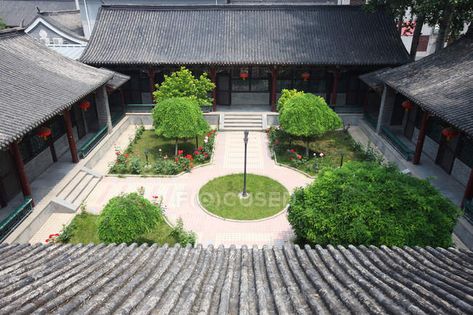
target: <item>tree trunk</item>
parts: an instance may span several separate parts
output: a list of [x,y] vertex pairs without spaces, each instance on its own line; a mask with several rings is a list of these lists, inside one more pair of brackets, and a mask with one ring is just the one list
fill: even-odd
[[198,136],[195,137],[196,145],[196,151],[199,146]]
[[177,156],[178,152],[178,138],[176,138],[175,143],[175,156]]
[[308,137],[306,140],[306,157],[309,158],[309,150],[310,152],[309,147],[309,141],[310,141]]
[[435,52],[437,52],[444,48],[444,45],[449,32],[449,28],[452,16],[452,8],[449,6],[445,8],[445,9],[439,22],[439,30],[436,43],[435,46]]
[[410,56],[412,60],[415,60],[418,46],[424,22],[424,16],[418,16],[416,20],[416,24],[415,29],[413,35],[412,42],[410,50]]

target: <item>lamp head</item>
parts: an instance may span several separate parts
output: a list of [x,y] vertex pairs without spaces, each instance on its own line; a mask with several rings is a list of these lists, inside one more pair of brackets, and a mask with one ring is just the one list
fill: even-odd
[[250,131],[246,130],[244,132],[244,139],[243,139],[245,143],[248,143],[248,136],[249,132]]

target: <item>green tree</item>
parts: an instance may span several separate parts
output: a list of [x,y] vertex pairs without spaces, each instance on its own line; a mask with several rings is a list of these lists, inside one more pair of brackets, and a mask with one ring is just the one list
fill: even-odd
[[164,81],[160,84],[156,84],[156,91],[153,92],[155,103],[158,104],[166,99],[178,97],[187,97],[195,99],[199,106],[212,105],[212,100],[209,96],[209,93],[215,88],[215,84],[209,79],[207,73],[202,74],[199,78],[196,78],[191,71],[184,67],[181,67],[180,71],[173,72],[170,76],[166,75],[164,77]]
[[6,28],[6,24],[4,22],[2,18],[0,18],[0,30],[5,29]]
[[306,156],[309,157],[309,143],[311,139],[322,135],[328,131],[334,130],[342,127],[343,125],[339,116],[328,106],[323,98],[309,93],[304,93],[306,94],[293,96],[285,103],[284,108],[279,117],[280,125],[283,130],[292,136],[304,139],[306,143]]
[[287,101],[294,96],[299,95],[303,95],[304,93],[303,91],[299,91],[295,89],[283,89],[280,96],[278,100],[277,107],[277,111],[280,113],[282,110]]
[[306,244],[360,245],[415,246],[437,246],[446,247],[452,244],[451,235],[460,211],[452,202],[444,197],[427,181],[403,174],[394,166],[384,166],[377,163],[348,162],[342,168],[324,169],[313,183],[305,188],[297,189],[291,198],[288,213],[288,219],[300,242]]
[[175,153],[177,156],[178,150],[178,143],[179,139],[187,139],[196,137],[204,134],[210,130],[210,126],[204,118],[202,112],[199,107],[196,99],[185,97],[177,97],[175,98],[170,98],[160,101],[153,110],[153,121],[156,135],[171,139],[175,139]]
[[138,193],[130,193],[111,198],[104,208],[97,221],[98,227],[98,234],[100,241],[107,243],[131,243],[136,241],[137,237],[151,230],[163,218],[161,210],[155,205]]

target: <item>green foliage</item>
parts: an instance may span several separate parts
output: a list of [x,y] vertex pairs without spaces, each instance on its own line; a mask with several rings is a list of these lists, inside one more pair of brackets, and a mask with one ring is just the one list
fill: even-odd
[[182,66],[179,71],[173,72],[170,76],[165,75],[163,83],[156,85],[156,90],[153,94],[156,105],[167,99],[179,97],[186,97],[194,99],[199,106],[207,106],[212,104],[212,100],[209,96],[209,93],[215,88],[215,84],[209,79],[207,73],[202,74],[199,78],[195,78],[191,71]]
[[290,98],[289,99],[284,106],[284,110],[280,114],[280,124],[282,129],[286,132],[294,136],[307,138],[320,136],[328,131],[337,129],[343,126],[342,122],[339,116],[328,106],[323,98],[309,93],[301,95],[296,95]]
[[338,169],[325,169],[319,173],[317,180],[305,188],[297,189],[291,199],[288,218],[300,242],[310,244],[356,245],[419,246],[437,246],[446,247],[452,244],[451,235],[460,211],[453,203],[444,197],[426,180],[421,180],[401,173],[394,166],[385,166],[374,163],[351,162]]
[[153,118],[155,131],[158,136],[162,136],[166,138],[172,138],[179,139],[194,138],[195,136],[202,135],[208,131],[211,128],[205,119],[195,99],[183,97],[178,98],[171,98],[161,101],[153,110]]
[[174,238],[180,245],[185,246],[189,244],[193,246],[196,242],[197,236],[196,238],[196,234],[192,231],[186,231],[183,226],[183,222],[181,218],[178,218],[175,228],[173,226],[170,236]]
[[294,96],[300,95],[304,95],[304,93],[303,91],[299,91],[295,89],[290,89],[292,90],[287,89],[283,89],[281,93],[280,97],[278,100],[277,106],[277,110],[280,114],[282,110],[287,101]]
[[120,195],[109,200],[98,219],[98,234],[100,241],[107,243],[132,243],[136,238],[144,233],[149,232],[158,222],[163,220],[162,211],[159,207],[153,204],[138,193],[129,193]]
[[155,164],[155,170],[156,174],[167,175],[175,175],[181,172],[181,168],[180,167],[174,160],[166,159],[159,159]]
[[131,174],[141,174],[141,173],[143,169],[143,165],[141,161],[138,157],[135,156],[130,159],[129,169]]
[[0,18],[0,30],[5,29],[6,28],[6,24],[4,22],[2,18]]

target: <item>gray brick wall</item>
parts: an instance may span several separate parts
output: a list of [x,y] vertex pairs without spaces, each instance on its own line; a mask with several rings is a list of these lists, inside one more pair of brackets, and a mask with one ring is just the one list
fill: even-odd
[[454,178],[462,184],[466,186],[471,172],[471,168],[458,159],[455,159],[451,174]]

